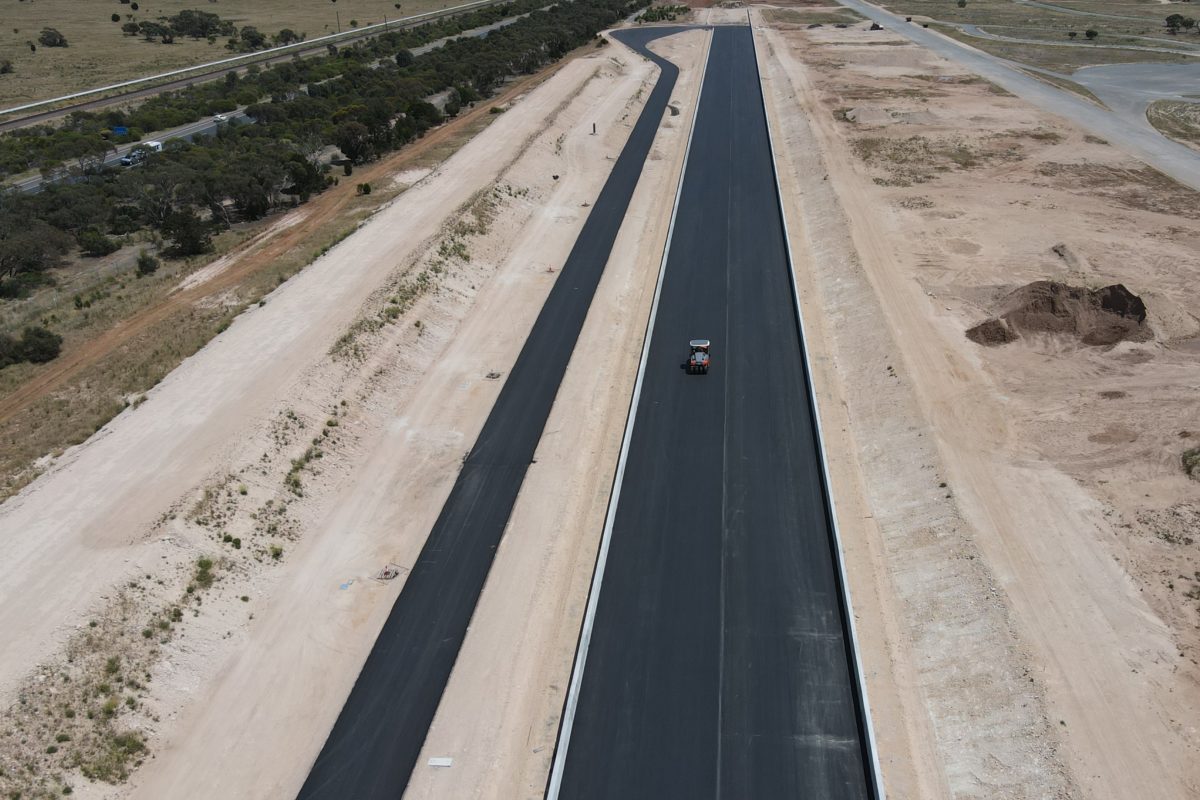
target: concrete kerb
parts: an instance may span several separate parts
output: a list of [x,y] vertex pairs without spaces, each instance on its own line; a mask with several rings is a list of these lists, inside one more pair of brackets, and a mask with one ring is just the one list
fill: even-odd
[[815,426],[818,457],[820,464],[827,515],[829,520],[840,593],[839,599],[849,638],[848,645],[856,681],[862,733],[868,751],[871,788],[876,800],[885,800],[885,796],[864,676],[858,654],[859,648],[852,605],[842,552],[842,546],[826,456],[818,402],[812,378],[811,361],[807,346],[804,320],[795,273],[795,266],[779,174],[775,156],[775,141],[771,128],[771,117],[767,110],[765,96],[762,90],[762,74],[759,65],[757,43],[753,35],[754,26],[749,9],[747,18],[755,51],[755,62],[759,77],[760,95],[766,120],[772,167],[776,185],[778,208],[783,229],[788,263],[788,273],[793,292],[793,300],[802,351],[804,372],[807,378],[809,403]]
[[650,346],[675,225],[704,83],[708,60],[706,54],[700,76],[700,83],[679,178],[666,240],[664,247],[651,308],[645,331],[636,380],[627,413],[627,419],[615,473],[603,530],[574,661],[545,795],[546,800],[557,800],[560,792],[568,753],[574,717],[577,708],[592,631],[594,624],[617,509],[647,363]]

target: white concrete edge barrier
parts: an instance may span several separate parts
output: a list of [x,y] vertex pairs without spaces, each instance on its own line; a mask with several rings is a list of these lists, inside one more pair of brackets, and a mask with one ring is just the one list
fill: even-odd
[[610,544],[642,388],[658,308],[692,142],[699,111],[708,59],[706,54],[700,77],[700,83],[674,202],[640,359],[609,503],[575,658],[545,796],[546,800],[557,800],[560,792],[576,712]]
[[127,81],[10,108],[0,110],[0,116],[87,96],[168,78],[249,59],[259,59],[283,53],[293,49],[306,49],[317,43],[334,39],[358,37],[373,30],[397,25],[406,26],[424,19],[450,15],[458,11],[500,3],[507,0],[476,0],[471,2],[438,10],[373,24],[354,29],[263,50]]
[[771,118],[767,110],[765,92],[762,87],[762,74],[758,64],[758,49],[754,34],[754,26],[748,9],[747,17],[752,39],[771,156],[772,169],[775,180],[779,212],[782,223],[796,318],[800,331],[801,346],[809,392],[809,401],[815,423],[816,443],[825,489],[826,505],[835,544],[834,552],[853,656],[853,668],[859,694],[870,759],[872,787],[876,800],[885,800],[885,796],[864,676],[862,670],[853,610],[842,552],[842,544],[826,456],[818,403],[806,340],[804,320],[795,273],[795,262],[793,257],[782,188],[775,156],[775,141],[771,128]]

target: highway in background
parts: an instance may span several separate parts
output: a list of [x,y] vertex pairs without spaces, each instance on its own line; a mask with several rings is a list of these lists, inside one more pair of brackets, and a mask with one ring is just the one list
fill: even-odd
[[[191,141],[198,136],[214,136],[221,125],[238,124],[254,124],[254,119],[244,113],[244,106],[214,117],[209,117],[167,130],[146,134],[141,141],[114,146],[112,151],[107,152],[101,162],[104,167],[116,167],[120,165],[120,159],[132,151],[144,146],[145,141],[159,141],[164,142],[174,139]],[[442,46],[452,40],[462,38],[482,38],[494,31],[512,24],[530,15],[521,14],[451,36],[445,37],[411,49],[412,56],[418,57]],[[12,182],[1,188],[11,187],[23,192],[37,193],[47,180],[39,174],[24,179]],[[73,176],[67,174],[61,179],[74,180]],[[305,91],[308,86],[301,86],[298,91]],[[61,180],[56,177],[50,180]]]
[[43,122],[78,111],[92,111],[107,106],[131,101],[217,79],[229,73],[244,73],[250,65],[261,67],[286,62],[294,58],[325,54],[335,38],[337,45],[351,44],[389,31],[414,27],[444,17],[458,15],[508,1],[504,0],[480,0],[444,9],[366,26],[360,29],[322,36],[303,42],[275,47],[256,53],[248,53],[205,64],[198,64],[158,75],[136,79],[111,86],[79,92],[59,98],[41,101],[0,111],[0,116],[38,106],[167,77],[171,75],[197,71],[234,61],[243,62],[233,66],[224,66],[173,80],[157,85],[72,104],[59,108],[0,121],[0,132]]
[[[675,65],[651,55],[662,71],[532,329],[383,628],[299,796],[305,799],[397,800],[402,795],[440,701],[528,467],[532,459],[612,247],[679,73]],[[682,29],[656,28],[618,33],[623,40],[643,43]]]
[[[801,342],[751,31],[748,27],[716,27],[654,323],[603,575],[588,645],[575,709],[570,698],[555,761],[564,771],[550,781],[548,797],[575,800],[802,798],[845,800],[876,797],[874,765],[843,592]],[[692,338],[711,338],[713,359],[708,375],[689,375],[681,366]]]

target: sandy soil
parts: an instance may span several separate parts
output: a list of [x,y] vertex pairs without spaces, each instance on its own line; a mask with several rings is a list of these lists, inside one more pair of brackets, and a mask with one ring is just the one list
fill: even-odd
[[[88,616],[103,615],[117,586],[145,573],[153,588],[137,601],[149,609],[179,601],[201,555],[213,558],[216,581],[172,628],[132,705],[111,723],[146,735],[154,758],[133,779],[132,797],[273,797],[295,794],[338,711],[456,475],[458,463],[484,418],[628,130],[623,123],[587,136],[597,108],[622,123],[635,117],[651,67],[612,48],[568,64],[427,178],[412,187],[349,238],[269,297],[150,392],[145,403],[123,414],[0,509],[8,569],[0,594],[0,630],[14,632],[0,658],[0,699],[6,707],[64,657],[64,647],[85,635]],[[109,789],[73,780],[79,796],[132,796],[129,788]],[[397,580],[375,579],[388,563],[398,565]],[[46,772],[63,769],[53,758],[45,758]]]
[[[1196,671],[1197,561],[1189,528],[1197,522],[1196,487],[1180,472],[1180,454],[1197,426],[1196,296],[1187,283],[1197,267],[1196,196],[1093,138],[886,32],[826,29],[759,31],[770,53],[765,84],[782,141],[802,286],[807,284],[823,406],[834,419],[836,488],[859,616],[887,640],[884,650],[865,633],[869,689],[878,724],[885,777],[893,797],[1191,797],[1200,790],[1196,753],[1200,703]],[[1094,288],[1120,281],[1147,300],[1155,341],[1094,349],[1064,338],[1029,337],[1001,348],[980,348],[963,331],[996,311],[1000,296],[1028,282],[1049,278]]]
[[[670,104],[679,114],[667,113],[636,190],[537,453],[536,464],[531,467],[458,660],[405,798],[541,798],[544,792],[616,463],[670,216],[710,36],[707,31],[695,31],[656,41],[650,48],[679,65],[680,73]],[[428,766],[430,757],[452,757],[451,768]]]

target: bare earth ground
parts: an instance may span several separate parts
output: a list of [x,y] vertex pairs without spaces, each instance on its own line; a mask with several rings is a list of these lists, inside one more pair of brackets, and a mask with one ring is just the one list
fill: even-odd
[[[1200,423],[1195,396],[1200,305],[1189,280],[1199,266],[1195,195],[1087,135],[894,36],[857,29],[804,31],[760,29],[767,93],[782,155],[801,285],[810,288],[807,303],[827,430],[856,606],[865,633],[868,686],[877,719],[884,773],[892,797],[1193,797],[1200,789],[1197,750],[1200,696],[1197,685],[1197,486],[1182,475],[1179,458]],[[1069,340],[1034,337],[989,350],[967,341],[962,332],[994,312],[999,296],[1030,281],[1048,278],[1093,287],[1122,282],[1147,301],[1154,341],[1094,349]],[[887,639],[884,653],[870,637],[873,625]]]
[[[356,169],[354,179],[321,193],[292,213],[238,226],[217,239],[221,256],[211,263],[207,257],[167,261],[152,278],[131,278],[137,245],[90,264],[55,270],[56,286],[41,290],[28,299],[5,304],[0,321],[8,330],[18,330],[46,316],[59,320],[65,340],[63,355],[45,365],[15,365],[0,372],[0,485],[0,500],[9,497],[51,465],[45,458],[83,441],[214,336],[243,309],[255,303],[354,230],[380,208],[477,133],[499,118],[491,109],[504,109],[515,97],[548,78],[576,55],[593,51],[583,47],[567,58],[529,77],[513,81],[495,97],[463,113],[390,156]],[[353,185],[364,181],[376,187],[370,195],[358,196]],[[73,307],[72,296],[89,299],[84,308]]]
[[[711,34],[697,30],[656,41],[650,48],[680,66],[680,75],[661,128],[642,175],[536,455],[536,464],[531,466],[465,642],[404,798],[490,798],[510,800],[543,796],[610,491],[677,184]],[[453,757],[450,769],[428,766],[432,757]]]
[[[44,791],[71,784],[81,796],[129,796],[129,789],[82,783],[72,765],[93,766],[124,747],[123,771],[145,757],[124,735],[142,736],[155,758],[134,779],[135,797],[279,796],[294,793],[321,744],[456,474],[457,465],[483,420],[628,130],[650,77],[649,66],[612,47],[567,64],[442,166],[235,324],[151,391],[145,403],[124,413],[0,509],[8,570],[1,590],[0,630],[17,631],[0,656],[0,699],[9,711],[0,744],[5,766],[33,763]],[[96,680],[71,653],[97,650],[114,665]],[[401,578],[388,582],[373,579],[388,562],[398,565]],[[595,137],[587,135],[594,119],[617,121]],[[86,711],[100,720],[98,741],[84,721]],[[104,636],[93,636],[87,620],[101,620]]]
[[[1200,437],[1197,401],[1196,197],[1098,141],[889,34],[780,25],[756,33],[777,146],[885,780],[891,797],[1191,797],[1200,792],[1197,667],[1200,574],[1197,487],[1180,472],[1180,454]],[[164,382],[0,509],[6,568],[0,595],[0,650],[0,789],[17,776],[48,794],[69,785],[82,797],[271,797],[293,795],[323,740],[551,284],[639,109],[653,69],[616,45],[570,63],[433,174],[396,176],[415,186],[175,371]],[[661,244],[707,37],[697,32],[661,43],[685,68],[664,127],[600,291],[407,796],[536,797],[542,789]],[[1101,349],[1043,336],[985,350],[963,337],[1011,289],[1042,277],[1095,287],[1121,281],[1147,301],[1154,341]],[[148,756],[123,788],[82,781],[78,769],[119,777]],[[744,8],[698,11],[712,23],[742,21]],[[601,372],[580,367],[600,351],[609,359]],[[429,756],[453,756],[450,769],[426,767]],[[397,579],[377,580],[384,564],[396,565]],[[617,122],[589,137],[595,119]]]
[[[5,3],[3,26],[0,30],[0,57],[13,61],[13,73],[0,75],[0,109],[238,55],[224,47],[228,37],[219,37],[214,44],[182,37],[169,46],[123,35],[120,28],[126,21],[155,21],[190,8],[217,14],[240,28],[249,25],[272,37],[285,27],[313,38],[338,32],[338,16],[342,32],[351,30],[351,19],[363,26],[462,4],[461,0],[404,0],[399,11],[392,0],[343,0],[335,6],[326,0],[223,0],[198,4],[192,0],[151,0],[139,4],[138,12],[115,1],[101,3],[70,0],[35,0]],[[36,42],[43,27],[54,27],[68,39],[68,48],[39,47],[32,53],[26,43]],[[112,13],[122,15],[119,23],[109,21]]]

